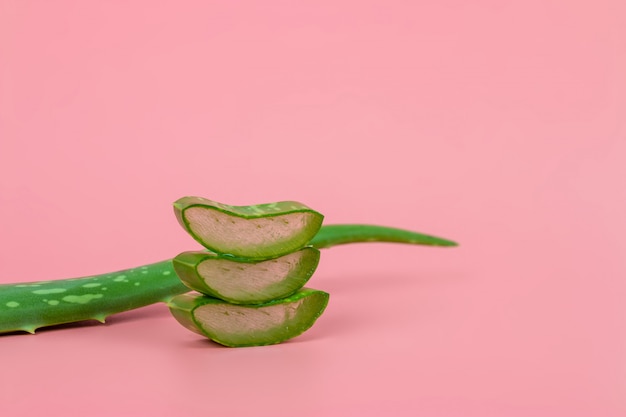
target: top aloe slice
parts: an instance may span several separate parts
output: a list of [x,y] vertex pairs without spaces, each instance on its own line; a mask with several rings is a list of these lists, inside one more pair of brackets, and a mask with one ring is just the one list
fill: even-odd
[[316,235],[322,225],[323,215],[298,202],[289,201],[247,206],[232,206],[199,197],[184,197],[174,202],[174,211],[179,222],[192,237],[205,247],[213,252],[251,259],[266,259],[278,257],[302,248]]

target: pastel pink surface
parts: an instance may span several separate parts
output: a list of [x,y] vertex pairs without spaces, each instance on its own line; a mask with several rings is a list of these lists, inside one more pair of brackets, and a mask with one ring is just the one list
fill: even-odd
[[626,157],[626,34],[623,1],[541,1],[350,2],[41,2],[8,0],[0,5],[0,283],[89,275],[150,263],[199,246],[177,226],[170,204],[182,195],[199,195],[236,205],[298,199],[325,214],[327,223],[363,222],[407,228],[459,240],[460,248],[448,249],[371,244],[327,249],[309,285],[331,293],[329,309],[309,332],[290,342],[272,347],[225,349],[204,340],[175,323],[163,304],[111,317],[107,325],[70,326],[29,335],[0,336],[0,399],[4,415],[197,415],[216,414],[269,416],[420,415],[457,416],[621,416],[626,413],[625,199]]

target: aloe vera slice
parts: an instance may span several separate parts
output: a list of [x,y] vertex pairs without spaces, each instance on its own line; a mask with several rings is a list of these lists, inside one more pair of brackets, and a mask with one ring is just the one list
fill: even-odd
[[322,225],[323,215],[298,202],[289,201],[247,206],[232,206],[199,197],[184,197],[174,202],[174,211],[179,222],[188,233],[202,245],[213,252],[254,259],[265,259],[277,257],[294,251],[305,246],[317,233]]
[[258,346],[276,344],[300,335],[311,327],[327,306],[329,295],[322,291],[304,288],[289,297],[259,305],[234,305],[218,299],[197,294],[185,294],[176,296],[169,302],[169,308],[173,315],[183,326],[220,344],[231,347]]
[[260,261],[256,261],[245,258],[237,258],[227,257],[208,252],[184,252],[175,257],[173,261],[174,268],[181,281],[188,287],[203,294],[237,304],[259,304],[289,296],[304,286],[314,272],[319,262],[320,251],[312,247],[305,247],[297,251],[277,258]]

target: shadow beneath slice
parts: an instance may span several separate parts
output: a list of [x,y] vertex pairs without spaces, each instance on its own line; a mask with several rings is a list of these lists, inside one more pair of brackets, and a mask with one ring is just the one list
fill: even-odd
[[198,339],[190,340],[185,342],[181,342],[181,345],[184,345],[185,348],[198,349],[212,349],[225,350],[229,350],[233,349],[233,348],[222,345],[207,338],[203,338],[203,337],[197,334]]

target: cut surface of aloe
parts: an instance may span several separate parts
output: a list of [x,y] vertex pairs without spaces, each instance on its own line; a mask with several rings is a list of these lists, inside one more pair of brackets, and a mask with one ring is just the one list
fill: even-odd
[[184,197],[174,202],[174,211],[179,222],[188,233],[201,244],[213,252],[253,259],[268,259],[286,254],[305,246],[317,233],[322,225],[323,215],[298,202],[289,201],[247,206],[232,206],[199,197]]
[[294,293],[305,285],[314,272],[319,262],[320,251],[312,247],[305,247],[297,251],[280,257],[267,260],[257,261],[241,258],[226,257],[208,252],[184,252],[175,257],[173,261],[174,269],[181,280],[187,287],[198,292],[236,304],[259,304],[286,297]]
[[311,327],[327,306],[329,295],[322,291],[304,288],[289,297],[259,305],[236,305],[214,298],[197,294],[185,294],[174,297],[169,304],[170,311],[179,322],[188,329],[225,346],[236,347],[269,345],[279,343],[300,335]]

